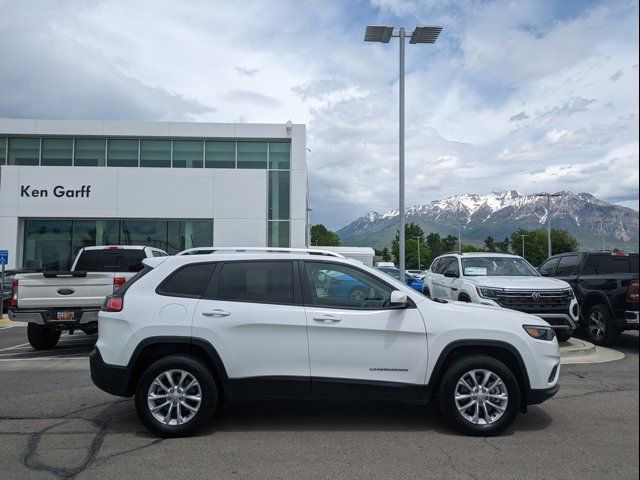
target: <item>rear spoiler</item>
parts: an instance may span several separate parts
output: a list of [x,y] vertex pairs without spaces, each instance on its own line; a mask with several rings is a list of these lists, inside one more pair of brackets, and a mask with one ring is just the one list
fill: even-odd
[[77,278],[75,277],[83,278],[87,276],[87,271],[45,271],[41,274],[46,278]]

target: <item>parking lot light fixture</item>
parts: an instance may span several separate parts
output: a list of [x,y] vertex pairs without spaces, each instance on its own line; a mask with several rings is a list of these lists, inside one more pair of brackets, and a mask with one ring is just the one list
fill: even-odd
[[399,225],[399,264],[400,278],[404,278],[405,270],[405,233],[404,186],[405,182],[404,175],[405,168],[404,153],[404,133],[405,127],[404,123],[405,81],[405,37],[410,36],[410,44],[423,43],[434,44],[443,28],[438,26],[418,26],[410,31],[402,27],[397,29],[392,26],[382,25],[370,25],[366,27],[364,41],[371,42],[388,43],[392,37],[399,37]]

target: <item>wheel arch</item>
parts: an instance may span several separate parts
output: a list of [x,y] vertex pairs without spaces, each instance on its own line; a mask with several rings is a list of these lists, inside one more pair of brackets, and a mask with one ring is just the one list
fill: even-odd
[[428,383],[427,393],[431,397],[436,391],[448,366],[456,360],[466,355],[479,354],[490,356],[502,362],[509,367],[517,379],[520,388],[521,406],[526,406],[528,393],[531,389],[527,369],[522,357],[514,345],[505,342],[494,340],[460,340],[449,343],[442,351],[436,362]]
[[199,338],[183,337],[151,337],[144,340],[136,347],[128,365],[129,377],[127,384],[127,391],[132,395],[139,379],[147,367],[157,360],[165,356],[173,354],[182,354],[199,358],[212,372],[223,395],[228,394],[228,376],[223,363],[216,349],[207,341]]
[[586,320],[588,313],[590,309],[597,305],[602,305],[606,307],[613,316],[613,311],[610,304],[609,300],[607,296],[599,292],[591,292],[586,295],[582,301],[582,305],[580,305],[580,310],[583,320]]

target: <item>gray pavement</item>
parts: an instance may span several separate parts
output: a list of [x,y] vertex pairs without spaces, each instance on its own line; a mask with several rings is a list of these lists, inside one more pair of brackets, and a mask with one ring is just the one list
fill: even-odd
[[[221,411],[206,429],[193,438],[164,440],[151,436],[136,419],[132,400],[110,396],[91,385],[86,357],[57,358],[47,354],[45,362],[26,359],[0,361],[0,477],[9,479],[34,478],[122,479],[135,478],[363,478],[529,479],[546,478],[581,479],[638,478],[638,352],[638,332],[625,333],[618,349],[627,355],[624,359],[607,363],[562,366],[560,394],[543,405],[530,408],[503,436],[485,439],[463,437],[450,430],[435,408],[384,402],[305,401],[269,401],[237,403]],[[26,334],[22,328],[0,329],[0,355],[13,343]]]

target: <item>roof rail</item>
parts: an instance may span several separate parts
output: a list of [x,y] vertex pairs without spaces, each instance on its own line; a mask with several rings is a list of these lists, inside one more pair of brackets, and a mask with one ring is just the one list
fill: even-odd
[[305,253],[310,255],[331,256],[331,257],[346,258],[342,255],[328,250],[301,248],[264,247],[196,247],[194,248],[186,249],[176,254],[177,256],[199,254],[197,253],[206,254],[231,253],[261,252],[266,253]]

